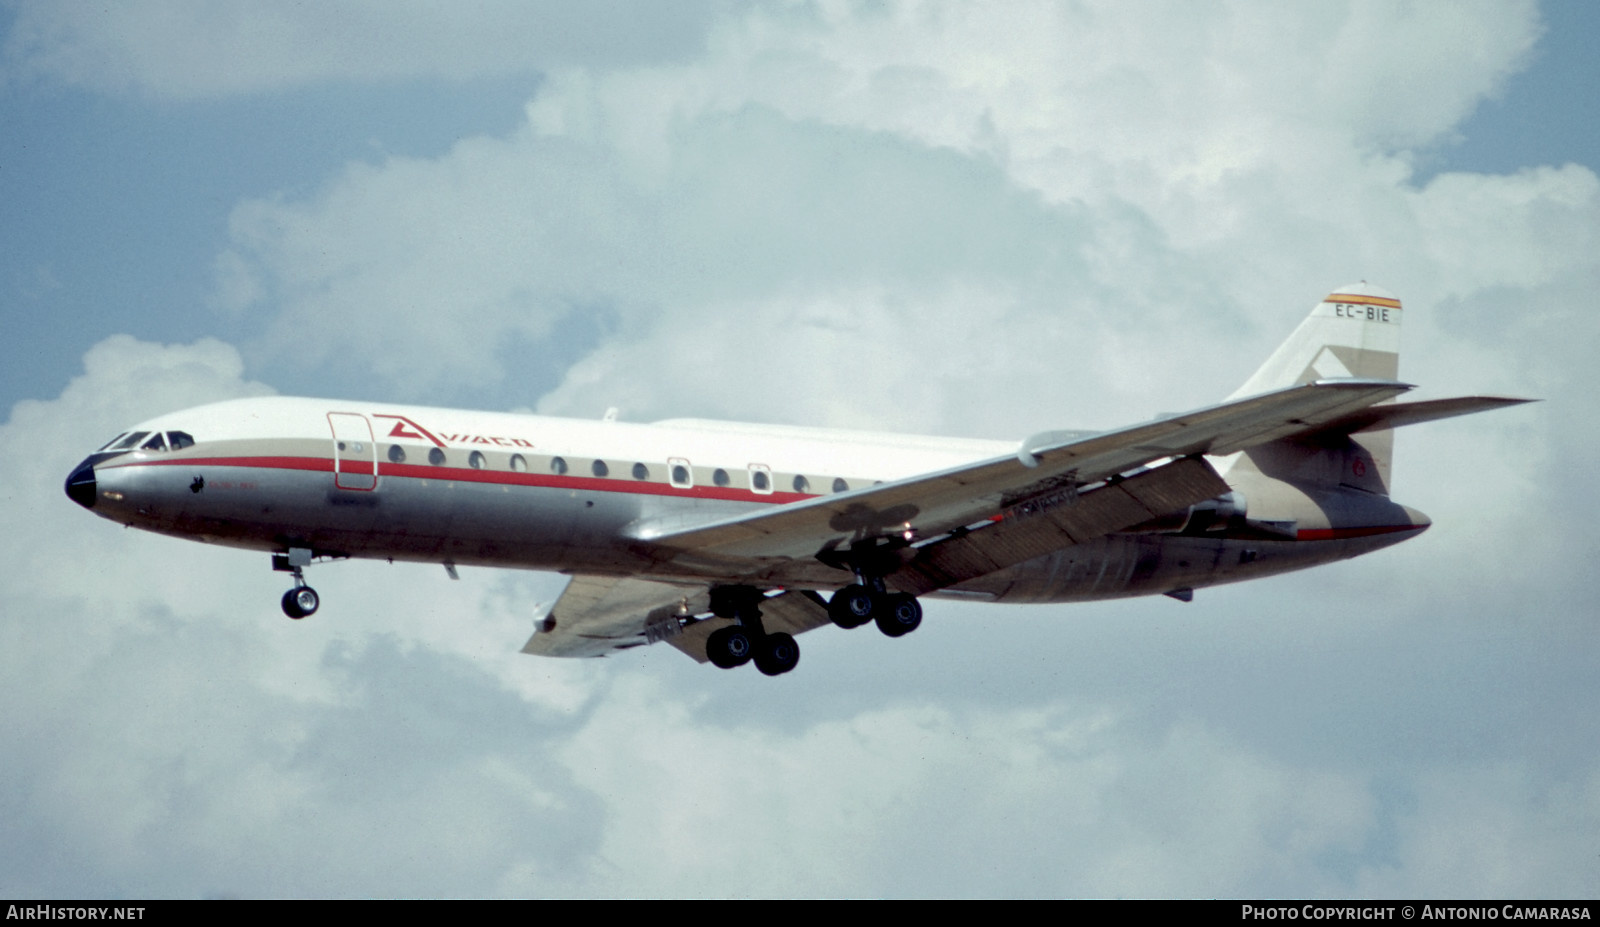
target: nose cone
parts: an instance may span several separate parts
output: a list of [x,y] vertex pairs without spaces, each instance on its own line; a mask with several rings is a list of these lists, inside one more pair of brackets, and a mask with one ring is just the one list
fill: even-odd
[[97,496],[97,482],[95,472],[91,461],[86,460],[73,470],[65,482],[65,491],[69,498],[86,508],[92,508],[95,504]]

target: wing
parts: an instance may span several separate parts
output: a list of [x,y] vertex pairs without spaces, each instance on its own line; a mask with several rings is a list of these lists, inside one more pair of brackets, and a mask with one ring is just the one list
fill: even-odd
[[[1227,454],[1286,436],[1353,422],[1368,407],[1410,388],[1388,381],[1342,380],[1311,383],[1100,434],[1044,433],[1024,441],[1016,454],[678,531],[635,530],[635,550],[655,562],[656,573],[648,577],[579,574],[574,577],[523,649],[524,653],[571,657],[594,656],[664,640],[704,663],[707,636],[729,620],[693,618],[709,611],[709,585],[714,582],[746,582],[768,589],[805,584],[836,585],[845,574],[828,564],[830,552],[886,536],[900,539],[890,585],[915,594],[939,589],[1178,510],[1229,491],[1201,454]],[[825,602],[812,591],[785,591],[764,598],[761,608],[766,629],[797,634],[828,623]],[[1358,419],[1368,428],[1382,418]]]
[[[522,653],[563,657],[596,657],[664,640],[701,662],[707,662],[706,639],[712,631],[732,623],[729,619],[711,618],[695,620],[691,617],[709,610],[708,585],[680,585],[628,577],[575,574],[555,604],[539,623],[539,629],[522,648]],[[782,631],[795,635],[829,624],[825,603],[813,592],[784,592],[764,599],[761,606],[763,626],[768,633]]]
[[1467,396],[1435,400],[1387,404],[1359,410],[1324,424],[1318,431],[1325,433],[1358,433],[1432,421],[1536,401],[1528,399],[1496,396]]
[[563,593],[540,621],[538,630],[521,649],[524,653],[548,656],[573,657],[603,656],[612,651],[631,648],[675,635],[679,629],[679,617],[708,610],[709,604],[706,585],[689,586],[630,577],[575,574]]
[[[1173,458],[1228,453],[1323,426],[1412,388],[1396,382],[1352,379],[1317,381],[1087,437],[1047,433],[1023,441],[1017,454],[727,519],[687,530],[652,530],[648,524],[636,529],[637,550],[656,561],[656,570],[664,575],[701,574],[771,585],[815,583],[830,553],[875,537],[923,541],[1027,511],[1041,502],[1106,489],[1135,469]],[[1175,503],[1160,515],[1228,490],[1206,465],[1211,479],[1189,472],[1186,479],[1170,479],[1178,491],[1152,494],[1151,504]],[[1108,533],[1150,518],[1143,506],[1109,506],[1089,524],[1095,534]],[[1056,535],[1053,549],[1086,538]],[[837,583],[839,572],[824,568],[822,584]]]

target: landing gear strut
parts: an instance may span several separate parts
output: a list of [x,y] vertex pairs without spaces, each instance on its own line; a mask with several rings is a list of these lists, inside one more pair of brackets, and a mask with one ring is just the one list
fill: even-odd
[[753,660],[758,670],[768,676],[782,675],[794,669],[799,659],[799,648],[793,637],[785,632],[766,633],[761,622],[760,603],[763,597],[760,589],[744,586],[724,586],[711,589],[711,609],[717,617],[733,619],[736,623],[713,632],[707,639],[707,654],[710,661],[719,668],[730,669]]
[[303,567],[311,562],[313,552],[305,548],[290,548],[285,554],[273,554],[273,570],[292,573],[295,586],[287,591],[281,599],[282,610],[289,618],[297,620],[315,614],[320,604],[320,599],[316,591],[306,584],[303,575]]

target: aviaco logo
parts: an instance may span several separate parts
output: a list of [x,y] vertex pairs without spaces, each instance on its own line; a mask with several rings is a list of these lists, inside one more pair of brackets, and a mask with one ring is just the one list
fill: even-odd
[[489,445],[507,447],[534,448],[533,444],[525,439],[500,436],[491,436],[461,433],[440,433],[436,435],[405,416],[386,414],[374,414],[375,418],[394,419],[395,423],[386,436],[393,438],[405,438],[429,441],[442,449],[449,444],[462,445]]
[[444,441],[437,437],[427,430],[404,416],[384,414],[374,414],[375,418],[396,419],[393,427],[388,433],[387,437],[396,438],[425,439],[442,448],[446,446]]

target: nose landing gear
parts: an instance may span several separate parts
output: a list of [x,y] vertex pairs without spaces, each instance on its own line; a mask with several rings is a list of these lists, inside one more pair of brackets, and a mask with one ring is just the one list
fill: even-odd
[[292,619],[298,620],[314,614],[320,605],[320,599],[316,591],[306,584],[303,575],[303,567],[310,564],[314,554],[309,548],[290,548],[286,553],[273,555],[272,562],[274,571],[289,572],[293,575],[294,586],[284,594],[281,600],[281,607],[285,615]]

